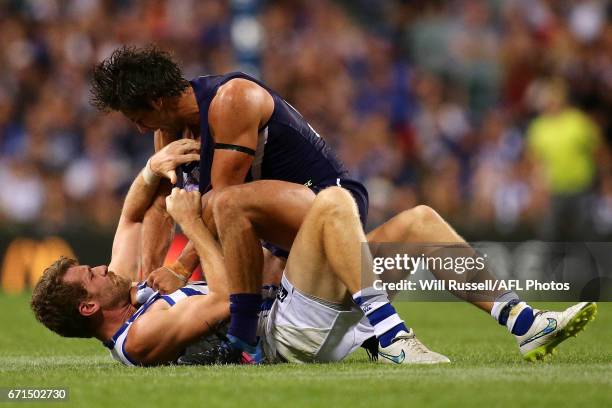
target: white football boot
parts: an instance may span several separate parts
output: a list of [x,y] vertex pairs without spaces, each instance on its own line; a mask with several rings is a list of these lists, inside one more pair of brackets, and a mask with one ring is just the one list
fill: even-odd
[[570,337],[574,337],[585,328],[588,322],[594,319],[597,311],[597,305],[593,302],[581,302],[561,312],[534,310],[535,319],[529,330],[523,336],[515,336],[519,346],[520,352],[525,360],[530,361],[542,360],[545,356],[556,353],[555,347]]
[[417,339],[412,329],[409,329],[409,332],[401,331],[396,335],[392,343],[386,347],[378,346],[378,361],[383,363],[394,364],[427,364],[450,363],[450,360],[445,356],[430,350]]

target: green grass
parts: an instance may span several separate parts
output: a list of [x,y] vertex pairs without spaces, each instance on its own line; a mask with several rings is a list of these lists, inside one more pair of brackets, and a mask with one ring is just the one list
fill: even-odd
[[[172,408],[201,406],[208,407],[227,406],[249,408],[260,406],[277,407],[362,407],[469,406],[528,406],[612,406],[612,303],[600,303],[598,316],[578,338],[569,340],[560,346],[558,355],[546,362],[535,364],[523,362],[512,337],[488,316],[469,305],[460,303],[397,303],[400,313],[416,331],[420,339],[432,349],[448,355],[453,364],[439,367],[392,367],[369,363],[361,349],[343,363],[322,365],[286,365],[251,367],[191,367],[127,368],[113,362],[104,348],[96,340],[73,340],[60,338],[36,323],[27,306],[27,296],[0,295],[0,387],[69,387],[70,401],[50,406],[101,407],[161,406]],[[0,408],[7,406],[41,406],[41,403],[0,403]],[[565,307],[558,303],[555,308]]]

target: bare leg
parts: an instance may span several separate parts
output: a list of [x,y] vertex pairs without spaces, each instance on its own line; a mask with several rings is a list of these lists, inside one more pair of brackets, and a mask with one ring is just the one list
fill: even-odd
[[[414,249],[417,254],[431,254],[432,247],[418,247],[422,244],[442,244],[437,249],[447,244],[456,244],[465,245],[465,252],[466,256],[472,256],[474,252],[460,235],[434,210],[427,206],[421,205],[412,209],[404,211],[369,233],[367,237],[369,242],[374,243],[392,242],[397,243],[414,244]],[[493,305],[493,301],[475,301],[465,298],[483,311],[490,312]],[[446,280],[457,275],[433,268],[432,272],[437,279]],[[490,279],[494,279],[490,272],[484,271]],[[459,293],[459,297],[463,298]]]
[[299,290],[307,294],[335,303],[346,303],[351,300],[350,295],[358,292],[364,287],[372,286],[373,276],[362,277],[362,262],[371,264],[371,257],[366,246],[365,257],[362,261],[362,244],[367,241],[361,225],[357,208],[350,194],[344,189],[337,187],[330,187],[319,193],[305,219],[293,244],[285,273],[290,282]]
[[[229,225],[225,233],[220,236],[228,268],[230,283],[230,293],[257,293],[261,284],[261,261],[253,262],[244,248],[245,241],[252,245],[257,242],[257,248],[249,251],[257,251],[257,256],[261,258],[258,237],[296,253],[296,246],[291,246],[299,228],[315,197],[313,193],[304,186],[278,181],[260,181],[231,187],[222,191],[214,201],[215,219],[219,232]],[[473,252],[461,237],[432,209],[426,206],[420,206],[404,211],[367,235],[368,242],[391,242],[417,244],[428,243],[456,243],[465,244],[469,253]],[[322,272],[293,274],[291,265],[288,265],[288,272],[292,277],[292,284],[298,285],[308,293],[328,300],[337,299],[345,294],[344,289],[339,289],[334,283],[320,281],[335,273],[327,268],[316,269]],[[306,255],[292,258],[311,260],[323,253],[319,243],[313,243],[314,238],[304,238],[311,241],[313,249]],[[473,301],[476,306],[489,312],[493,303]],[[440,271],[432,271],[440,279],[449,279]],[[363,285],[353,282],[353,286],[365,287],[365,281]],[[352,259],[361,259],[361,253]],[[337,277],[333,276],[331,280],[336,281]]]
[[372,257],[367,246],[356,205],[349,192],[339,187],[329,187],[318,194],[297,235],[287,263],[286,276],[296,289],[304,293],[334,303],[348,303],[352,299],[361,309],[369,321],[378,341],[378,350],[395,354],[386,354],[385,361],[389,360],[397,364],[404,362],[449,362],[446,357],[429,351],[416,340],[390,303],[386,293],[374,287],[374,275],[372,271]]
[[[267,231],[265,219],[277,224],[280,218],[297,215],[297,211],[289,212],[287,208],[296,209],[287,203],[295,196],[284,194],[290,191],[302,194],[299,200],[299,206],[306,214],[293,243],[285,272],[288,280],[301,292],[336,304],[349,304],[352,300],[359,305],[372,326],[381,350],[395,354],[388,360],[395,363],[410,362],[425,362],[429,363],[448,362],[447,358],[424,348],[406,326],[389,302],[386,292],[375,288],[370,255],[355,203],[349,192],[339,187],[331,187],[319,193],[309,211],[304,211],[306,202],[314,196],[309,190],[306,194],[302,187],[282,182],[264,181],[250,184],[249,188],[257,190],[258,195],[250,194],[240,195],[241,206],[245,209],[252,229],[262,237],[282,236],[278,230]],[[277,196],[269,205],[262,205],[268,198],[275,191]],[[217,220],[220,236],[224,234]],[[247,196],[259,198],[255,200],[246,199]],[[247,189],[245,184],[240,190]],[[293,236],[286,235],[291,241]],[[286,227],[285,232],[292,232]]]
[[264,181],[229,187],[213,194],[212,200],[214,221],[225,259],[230,297],[230,325],[228,331],[228,337],[232,348],[248,355],[247,362],[258,361],[261,357],[256,346],[256,334],[258,314],[261,307],[261,297],[263,254],[260,239],[268,240],[284,248],[289,249],[314,196],[312,192],[303,186],[273,181]]
[[261,276],[263,257],[260,239],[268,241],[289,251],[300,226],[314,199],[314,193],[304,186],[283,182],[270,180],[250,183],[227,188],[215,194],[213,198],[213,213],[217,231],[222,246],[228,273],[229,293],[259,293],[262,280]]

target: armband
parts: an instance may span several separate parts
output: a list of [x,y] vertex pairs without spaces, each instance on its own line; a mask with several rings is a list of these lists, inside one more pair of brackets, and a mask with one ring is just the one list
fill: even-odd
[[251,156],[255,156],[256,153],[253,149],[246,147],[238,145],[222,143],[216,143],[214,147],[215,149],[230,150],[241,152]]

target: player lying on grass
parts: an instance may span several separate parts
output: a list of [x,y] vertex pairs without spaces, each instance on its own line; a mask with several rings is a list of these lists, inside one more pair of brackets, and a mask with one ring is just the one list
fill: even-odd
[[[137,267],[137,251],[142,220],[156,189],[159,177],[151,174],[151,168],[158,168],[159,156],[176,150],[175,156],[168,154],[168,162],[181,162],[189,157],[193,142],[176,142],[154,156],[134,182],[127,195],[114,242],[112,258],[109,266],[90,267],[65,258],[59,260],[46,270],[33,292],[32,307],[38,320],[50,329],[65,337],[96,337],[111,349],[113,357],[127,365],[151,365],[175,362],[187,346],[213,331],[230,316],[225,265],[219,248],[201,218],[201,202],[199,193],[175,189],[166,200],[168,211],[194,244],[201,258],[209,286],[199,283],[190,284],[168,295],[154,292],[139,300],[139,291],[126,276],[133,276],[133,269]],[[344,285],[344,279],[355,287],[360,280],[360,243],[365,240],[354,201],[346,190],[333,188],[315,200],[299,233],[288,261],[286,276],[292,277],[291,272],[308,279],[291,278],[296,282],[295,287],[285,278],[281,293],[261,320],[268,359],[272,361],[288,361],[303,362],[340,360],[377,332],[378,328],[395,324],[400,321],[388,301],[380,302],[386,295],[381,292],[369,299],[364,296],[364,302],[374,307],[381,306],[394,313],[373,327],[363,322],[363,313],[350,299]],[[397,337],[389,360],[396,363],[419,363],[448,362],[445,357],[429,351],[417,341],[412,333],[404,332]],[[218,351],[198,356],[198,363],[208,363],[240,361],[251,358],[230,348],[223,348],[226,357],[220,360]],[[323,297],[319,299],[303,294],[312,292]],[[332,270],[323,267],[323,262],[335,265]]]
[[[138,309],[135,288],[130,288],[130,282],[104,267],[91,268],[63,259],[48,269],[34,291],[32,305],[38,319],[51,329],[64,336],[97,337],[112,349],[114,357],[126,364],[152,365],[176,361],[186,346],[207,334],[229,316],[224,263],[218,248],[200,217],[200,202],[198,194],[175,190],[167,202],[168,209],[195,245],[202,258],[210,287],[190,285],[166,296],[154,292]],[[396,327],[400,321],[383,291],[363,290],[354,297],[368,313],[368,320],[374,320],[374,329],[364,321],[362,312],[351,303],[349,287],[362,287],[360,242],[365,240],[352,199],[343,189],[332,188],[315,200],[294,243],[278,298],[260,320],[263,349],[271,360],[308,362],[313,361],[335,361],[344,357],[373,334],[387,333],[389,326]],[[115,241],[111,268],[130,274],[123,267],[133,265],[134,255],[120,248],[133,248],[137,240],[138,222],[153,193],[141,174],[130,189]],[[448,361],[445,357],[429,351],[417,341],[411,331],[397,333],[390,347],[379,348],[380,361],[398,363]],[[225,345],[182,362],[187,363],[223,363],[241,361],[250,357]],[[561,313],[547,312],[541,315],[559,323],[556,328],[538,339],[538,344],[545,346],[565,337],[577,312]],[[266,188],[267,181],[251,184],[254,190]]]
[[183,140],[172,143],[153,156],[133,183],[126,197],[113,243],[112,257],[108,266],[89,267],[63,257],[46,270],[33,291],[31,306],[38,320],[50,329],[65,337],[96,337],[110,349],[113,357],[128,365],[151,365],[175,361],[188,345],[208,334],[229,317],[229,300],[223,260],[215,241],[201,222],[186,229],[200,256],[203,267],[207,270],[208,285],[201,282],[187,285],[174,293],[165,295],[132,284],[131,277],[135,276],[139,266],[139,252],[142,221],[158,187],[160,176],[169,177],[178,164],[194,160],[193,154],[199,150],[199,142]]
[[[308,209],[316,201],[314,193],[304,186],[280,181],[264,180],[226,188],[217,194],[213,204],[214,220],[221,242],[231,241],[236,234],[277,243],[278,225],[285,221],[289,209]],[[547,312],[534,309],[524,302],[513,292],[485,292],[479,296],[458,292],[452,292],[490,314],[514,335],[524,358],[533,361],[552,353],[557,344],[580,331],[596,312],[596,305],[592,303],[580,303],[562,312]],[[399,214],[367,235],[367,243],[391,242],[405,244],[417,255],[458,256],[474,256],[475,252],[435,211],[426,206],[419,206]],[[345,288],[343,295],[351,295],[356,303],[360,304],[370,323],[375,329],[381,355],[393,354],[394,341],[411,332],[390,306],[378,309],[382,305],[388,305],[387,295],[364,282],[342,280]],[[304,250],[309,256],[294,255],[293,261],[288,263],[284,282],[306,289],[304,293],[333,303],[338,301],[337,285],[320,279],[316,271],[328,271],[322,275],[335,279],[342,272],[329,261],[317,270],[309,269],[311,258],[316,255]],[[477,282],[494,278],[487,269],[466,272],[460,275],[434,267],[430,271],[439,279],[464,279],[470,282]],[[251,344],[241,344],[240,350],[247,351],[254,356],[258,355],[256,339],[251,339]],[[257,320],[257,313],[248,314],[248,309],[243,319]],[[292,241],[291,253],[296,251],[296,241]],[[300,231],[307,226],[303,222]],[[303,269],[310,273],[299,273]],[[359,261],[359,254],[353,256]]]

